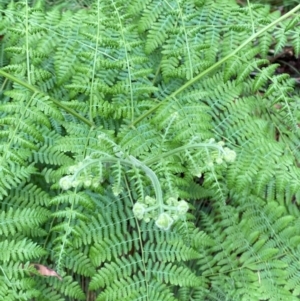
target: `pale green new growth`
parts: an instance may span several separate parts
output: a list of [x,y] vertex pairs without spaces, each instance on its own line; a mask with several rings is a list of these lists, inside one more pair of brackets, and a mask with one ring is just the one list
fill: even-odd
[[[299,83],[282,72],[282,65],[269,63],[277,56],[283,58],[290,52],[295,60],[300,55],[300,4],[284,15],[268,6],[245,1],[245,7],[230,0],[119,0],[59,1],[59,7],[49,0],[20,1],[2,0],[0,4],[0,74],[1,86],[0,109],[0,301],[81,301],[184,301],[299,300],[300,216]],[[62,280],[32,274],[33,263],[45,265],[62,276]]]
[[[126,156],[124,152],[118,152],[118,147],[114,145],[115,158],[104,147],[102,151],[101,141],[109,142],[110,146],[115,144],[109,137],[102,133],[98,138],[100,143],[98,151],[93,152],[82,161],[75,165],[69,167],[68,171],[70,175],[66,175],[59,180],[59,185],[63,190],[67,190],[71,188],[77,188],[83,186],[87,188],[91,186],[102,174],[104,164],[108,170],[110,164],[118,166],[116,178],[111,177],[113,182],[112,187],[112,191],[115,196],[119,196],[123,190],[121,182],[126,173],[132,169],[142,177],[148,177],[152,184],[152,188],[155,195],[155,199],[147,196],[143,199],[144,191],[140,191],[139,201],[133,207],[133,213],[139,219],[143,219],[148,223],[152,217],[158,227],[165,230],[169,230],[170,226],[180,217],[184,216],[188,209],[187,203],[182,199],[179,203],[176,198],[172,197],[164,201],[164,195],[168,195],[173,192],[167,190],[163,193],[160,182],[154,171],[136,158],[130,155]],[[217,164],[222,164],[223,159],[228,162],[234,162],[236,155],[235,151],[231,150],[227,147],[223,148],[224,142],[215,143],[214,139],[210,139],[207,143],[187,144],[183,147],[172,149],[170,153],[180,155],[183,151],[187,152],[195,148],[199,154],[204,153],[206,157],[210,158],[212,154]],[[209,161],[210,163],[204,162],[199,167],[200,170],[204,170],[208,167],[213,167],[213,161]],[[165,153],[166,161],[171,154]],[[196,142],[195,137],[191,141]],[[165,211],[170,212],[165,215]],[[192,156],[191,152],[188,156]],[[123,165],[125,169],[121,168]],[[93,187],[96,187],[94,183]]]

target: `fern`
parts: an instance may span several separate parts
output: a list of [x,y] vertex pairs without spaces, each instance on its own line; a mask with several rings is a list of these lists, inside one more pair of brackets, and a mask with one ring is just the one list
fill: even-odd
[[[270,55],[280,53],[288,46],[299,56],[299,4],[282,16],[276,11],[271,12],[269,6],[247,2],[244,7],[234,1],[154,0],[141,1],[105,0],[51,4],[47,1],[2,1],[0,5],[0,74],[1,78],[0,123],[0,199],[2,211],[0,215],[0,299],[5,300],[167,300],[174,301],[203,300],[299,300],[298,250],[299,238],[299,115],[298,111],[299,87],[287,74],[278,74],[278,64],[271,64]],[[32,268],[33,263],[44,264],[61,275],[62,279],[41,274]]]

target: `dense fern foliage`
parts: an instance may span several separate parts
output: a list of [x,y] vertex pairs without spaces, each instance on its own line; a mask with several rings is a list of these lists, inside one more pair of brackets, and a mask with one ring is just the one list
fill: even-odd
[[[52,301],[71,300],[148,300],[178,301],[199,300],[299,300],[299,295],[300,222],[299,87],[288,75],[277,72],[278,65],[269,63],[269,57],[289,47],[297,58],[300,54],[300,4],[283,16],[265,5],[251,4],[240,6],[234,1],[214,0],[101,0],[69,6],[41,1],[2,1],[0,5],[0,74],[1,78],[0,119],[0,200],[1,204],[0,229],[0,300],[26,300]],[[48,267],[48,274],[34,269],[35,262]]]

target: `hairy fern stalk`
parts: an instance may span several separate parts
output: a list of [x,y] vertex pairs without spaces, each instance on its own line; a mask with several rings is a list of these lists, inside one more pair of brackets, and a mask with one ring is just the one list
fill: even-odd
[[[299,87],[288,75],[276,73],[278,65],[269,63],[270,50],[280,53],[287,45],[297,57],[300,53],[300,4],[283,16],[264,5],[252,4],[242,7],[234,1],[224,0],[100,0],[94,1],[85,6],[50,5],[48,1],[28,1],[1,1],[0,6],[0,65],[1,86],[0,121],[0,200],[2,208],[0,220],[0,299],[5,301],[24,300],[54,301],[69,300],[125,301],[299,300],[300,217],[299,126]],[[46,273],[33,272],[33,266],[41,267]]]

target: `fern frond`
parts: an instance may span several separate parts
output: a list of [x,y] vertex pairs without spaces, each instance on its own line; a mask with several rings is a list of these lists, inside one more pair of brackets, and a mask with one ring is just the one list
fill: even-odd
[[111,237],[98,242],[93,245],[90,250],[90,257],[93,262],[94,266],[99,266],[102,262],[109,261],[113,260],[113,259],[117,258],[123,254],[127,254],[133,249],[138,250],[139,249],[137,233],[133,231],[132,235],[128,233],[126,236],[126,241],[123,241],[119,238],[112,234]]
[[[270,6],[259,4],[238,5],[236,1],[151,0],[143,1],[106,0],[78,3],[76,7],[63,3],[57,6],[47,1],[4,1],[0,2],[0,63],[1,67],[0,134],[0,233],[1,237],[0,272],[0,300],[70,301],[75,300],[168,300],[172,301],[205,300],[296,300],[299,294],[298,284],[299,202],[299,96],[297,84],[279,70],[278,65],[269,63],[271,55],[289,46],[296,56],[299,52],[299,5],[282,16],[278,11],[271,12]],[[62,275],[63,281],[53,277],[30,274],[31,262],[40,262],[53,267]]]
[[25,238],[26,239],[16,241],[12,240],[10,241],[6,240],[1,242],[0,245],[1,249],[3,250],[1,254],[0,260],[4,262],[13,261],[23,261],[31,260],[34,258],[40,257],[46,254],[45,250],[38,246],[34,243],[29,241]]
[[18,233],[22,233],[27,234],[35,230],[35,228],[47,220],[48,218],[49,211],[43,208],[33,208],[33,209],[24,207],[26,208],[11,208],[6,211],[2,211],[0,216],[1,224],[0,234],[6,237],[12,236]]
[[119,281],[120,278],[126,279],[129,275],[136,274],[139,270],[143,269],[142,260],[140,256],[136,255],[135,257],[130,256],[126,258],[115,259],[114,262],[105,264],[105,265],[95,276],[92,280],[90,285],[91,289],[103,288],[113,282]]

